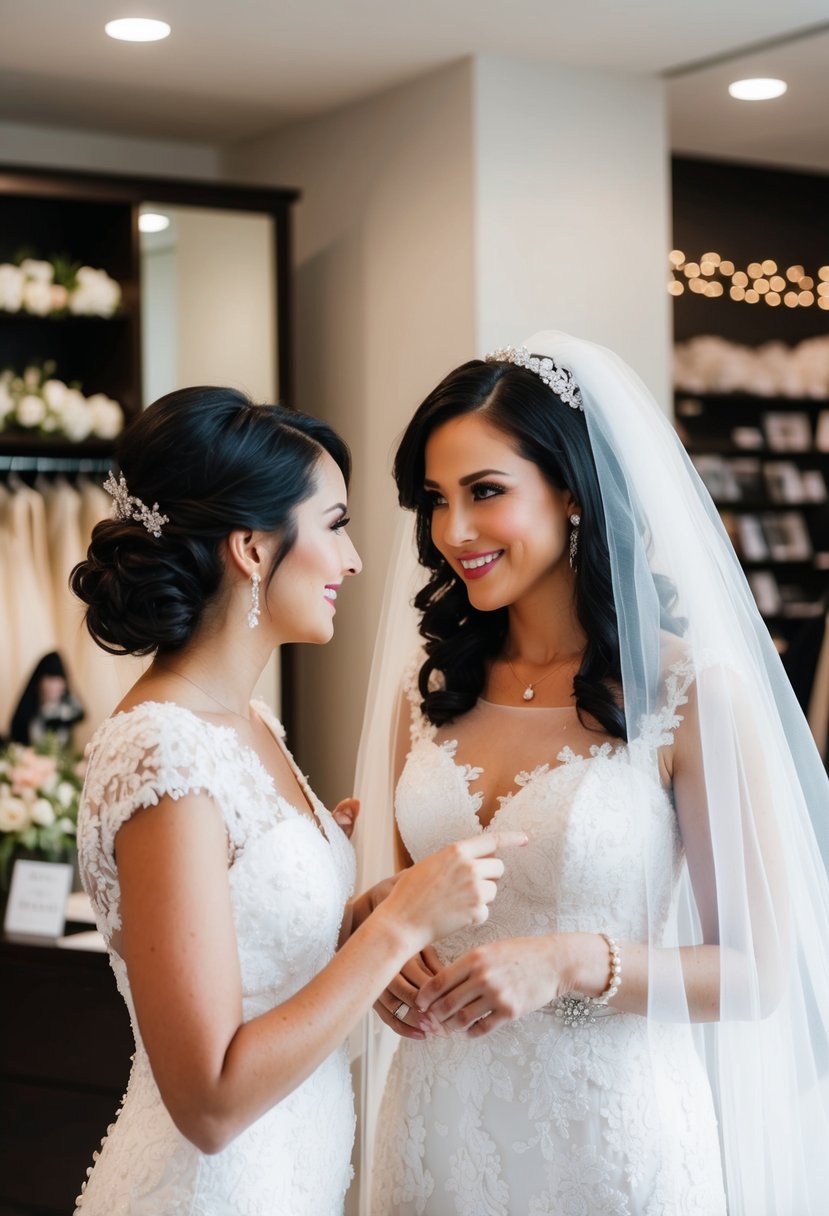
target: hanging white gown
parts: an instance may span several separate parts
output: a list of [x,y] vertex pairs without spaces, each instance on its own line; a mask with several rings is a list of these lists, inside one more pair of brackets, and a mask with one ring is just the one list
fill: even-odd
[[[213,1156],[202,1153],[178,1131],[160,1097],[136,1019],[126,967],[112,942],[121,926],[119,881],[115,858],[115,833],[138,808],[154,806],[163,795],[177,798],[197,789],[212,796],[223,817],[227,837],[229,886],[241,969],[244,1020],[250,1020],[290,998],[330,962],[336,949],[344,907],[354,882],[355,862],[351,844],[293,764],[295,773],[315,815],[297,809],[275,792],[272,780],[253,750],[241,744],[233,729],[208,723],[190,711],[169,702],[144,704],[106,720],[91,742],[77,838],[81,871],[120,991],[130,1011],[136,1046],[128,1089],[116,1122],[111,1127],[75,1211],[85,1216],[339,1216],[350,1177],[354,1116],[350,1072],[344,1048],[336,1050],[299,1086]],[[279,739],[283,729],[263,703],[255,702],[254,709]]]
[[[609,1010],[589,1027],[566,1027],[549,1011],[536,1011],[473,1040],[461,1033],[398,1042],[378,1120],[371,1216],[725,1216],[717,1125],[707,1076],[689,1025],[656,1025],[647,1018]],[[499,760],[515,776],[492,820],[493,828],[525,830],[531,836],[527,848],[510,852],[487,923],[441,940],[436,949],[444,965],[483,942],[562,932],[606,932],[623,942],[647,940],[650,907],[658,900],[667,919],[684,854],[669,791],[630,762],[632,748],[670,745],[691,678],[680,662],[668,671],[665,704],[628,747],[583,728],[574,708],[504,707],[482,701],[441,734],[419,714],[420,697],[411,681],[412,745],[396,791],[396,817],[403,841],[415,862],[454,840],[477,834],[484,792],[473,788]],[[664,890],[645,890],[641,880],[641,857],[656,850],[663,859]]]
[[0,530],[4,535],[2,594],[5,598],[9,624],[8,636],[0,640],[0,644],[7,649],[3,663],[8,669],[9,684],[4,691],[4,716],[0,721],[0,732],[8,731],[11,716],[37,663],[46,654],[55,650],[57,642],[53,608],[51,576],[49,563],[45,506],[41,496],[18,478],[11,477],[8,484],[9,491],[4,501],[0,502]]

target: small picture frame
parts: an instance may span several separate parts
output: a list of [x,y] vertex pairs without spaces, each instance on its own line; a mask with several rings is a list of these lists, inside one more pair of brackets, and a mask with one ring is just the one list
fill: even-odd
[[769,557],[769,548],[764,530],[758,517],[752,514],[741,514],[738,519],[739,548],[743,557],[746,561],[763,561]]
[[740,497],[740,490],[729,461],[724,460],[720,455],[699,455],[693,458],[694,464],[709,493],[715,502],[725,503],[738,501]]
[[748,576],[748,581],[760,612],[765,618],[778,615],[781,609],[781,599],[780,590],[774,574],[770,571],[753,571]]
[[765,512],[761,518],[762,528],[771,558],[776,561],[803,561],[811,558],[813,551],[810,535],[803,516],[799,511]]
[[763,474],[768,495],[773,502],[784,503],[795,503],[803,501],[806,496],[804,490],[802,474],[797,465],[791,461],[769,461],[763,465]]
[[822,452],[829,452],[829,409],[823,409],[818,417],[815,438],[815,445],[816,449]]
[[759,427],[749,426],[742,426],[731,429],[731,440],[735,447],[744,450],[760,450],[767,444],[762,431]]
[[812,449],[812,427],[809,415],[804,411],[770,411],[763,416],[763,426],[768,447],[774,451],[785,452],[802,452]]

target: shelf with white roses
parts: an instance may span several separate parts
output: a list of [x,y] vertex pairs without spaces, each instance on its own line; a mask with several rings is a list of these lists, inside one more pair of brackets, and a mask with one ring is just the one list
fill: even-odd
[[761,613],[783,645],[793,638],[804,619],[825,613],[825,597],[829,588],[829,397],[760,396],[745,392],[722,393],[676,392],[676,423],[691,458],[710,492],[742,564]]
[[111,442],[141,405],[138,238],[136,208],[128,203],[29,191],[23,181],[19,191],[0,191],[0,453],[47,447],[79,449]]

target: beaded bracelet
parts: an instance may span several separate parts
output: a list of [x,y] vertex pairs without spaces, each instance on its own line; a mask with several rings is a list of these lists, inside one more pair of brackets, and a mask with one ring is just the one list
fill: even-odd
[[559,1020],[567,1027],[581,1027],[591,1025],[596,1021],[596,1009],[605,1006],[617,994],[621,981],[621,959],[618,944],[615,939],[604,933],[599,934],[607,942],[610,958],[610,982],[606,990],[598,997],[585,996],[580,994],[570,993],[554,998],[548,1006]]

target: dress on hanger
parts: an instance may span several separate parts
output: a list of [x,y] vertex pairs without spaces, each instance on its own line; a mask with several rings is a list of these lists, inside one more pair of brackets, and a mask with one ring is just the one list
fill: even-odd
[[[355,862],[350,842],[290,761],[315,815],[301,811],[275,793],[273,782],[253,750],[241,744],[234,730],[209,723],[178,704],[148,702],[111,717],[101,725],[91,742],[78,833],[81,874],[107,947],[117,984],[130,1012],[136,1046],[128,1089],[116,1121],[110,1128],[75,1212],[86,1216],[339,1216],[351,1174],[350,1159],[354,1133],[353,1094],[345,1048],[336,1049],[304,1082],[213,1156],[202,1153],[178,1131],[160,1097],[136,1020],[126,966],[118,951],[120,889],[115,857],[116,832],[138,808],[154,806],[165,794],[177,798],[195,790],[210,794],[223,816],[227,837],[228,879],[241,968],[244,1021],[265,1013],[293,995],[329,963],[335,952],[345,904],[354,882]],[[281,725],[262,702],[253,707],[276,737],[283,738]]]
[[[726,1211],[715,1115],[706,1071],[689,1024],[653,1026],[645,1017],[606,1009],[590,1026],[567,1027],[548,1010],[535,1011],[475,1040],[460,1032],[419,1041],[401,1039],[392,1063],[378,1120],[372,1213],[380,1216],[724,1216]],[[646,937],[649,903],[659,900],[667,920],[684,852],[669,791],[630,761],[635,749],[671,745],[693,673],[679,660],[667,668],[663,705],[628,746],[583,727],[574,708],[509,707],[482,701],[440,732],[421,716],[414,679],[409,681],[412,745],[396,791],[396,816],[402,839],[415,862],[452,841],[492,828],[525,830],[531,838],[527,848],[510,854],[486,923],[443,939],[435,948],[444,966],[480,943],[560,932],[606,932],[625,942]],[[644,853],[665,855],[663,891],[644,890],[640,861]],[[514,784],[477,789],[497,767],[514,775]]]
[[48,549],[45,506],[40,494],[14,476],[9,481],[9,494],[0,507],[0,529],[5,535],[4,569],[10,575],[5,581],[6,610],[10,620],[9,634],[1,643],[10,650],[6,657],[9,669],[8,706],[1,728],[7,730],[9,714],[21,695],[36,665],[42,657],[56,649],[56,639]]

